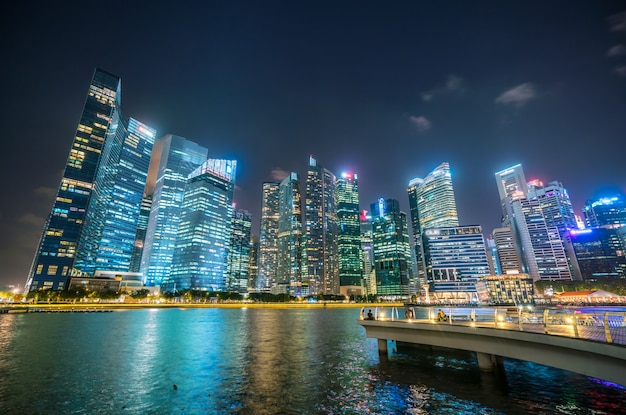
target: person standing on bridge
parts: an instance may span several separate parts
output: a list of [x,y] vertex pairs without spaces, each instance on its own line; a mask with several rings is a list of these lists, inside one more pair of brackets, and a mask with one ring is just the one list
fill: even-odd
[[438,321],[448,321],[448,317],[442,309],[439,309],[438,312]]

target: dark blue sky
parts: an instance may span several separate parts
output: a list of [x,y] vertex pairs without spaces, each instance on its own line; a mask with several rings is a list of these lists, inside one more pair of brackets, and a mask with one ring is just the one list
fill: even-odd
[[122,77],[122,112],[156,128],[160,134],[175,133],[207,146],[211,157],[238,159],[237,206],[251,211],[258,230],[262,182],[292,170],[304,175],[310,153],[335,174],[347,170],[358,173],[363,209],[379,197],[396,198],[408,213],[406,186],[411,178],[424,176],[444,160],[451,165],[461,224],[481,224],[486,235],[499,224],[500,214],[494,171],[522,162],[528,179],[559,180],[568,188],[578,215],[584,202],[606,186],[626,190],[626,5],[620,1],[470,1],[210,2],[106,2],[14,2],[4,9],[1,19],[3,59],[1,133],[3,143],[0,167],[6,186],[0,206],[0,284],[24,284],[45,218],[49,213],[95,66]]

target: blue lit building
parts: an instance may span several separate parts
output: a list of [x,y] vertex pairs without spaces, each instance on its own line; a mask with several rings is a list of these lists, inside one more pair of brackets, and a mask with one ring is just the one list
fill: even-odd
[[610,196],[587,201],[583,209],[584,220],[586,227],[612,227],[616,228],[626,226],[626,196],[622,193]]
[[599,227],[570,231],[571,242],[576,255],[577,261],[583,280],[595,280],[608,277],[619,278],[626,278],[626,248],[621,241],[618,229],[606,227]]
[[411,266],[411,251],[406,213],[400,211],[399,202],[393,199],[382,199],[371,205],[373,252],[377,294],[384,296],[401,296],[408,297],[410,293],[409,289]]
[[170,272],[180,220],[181,208],[188,176],[206,161],[208,152],[206,148],[182,137],[169,134],[155,141],[153,152],[159,161],[152,198],[152,205],[145,240],[140,270],[144,277],[146,286],[160,286]]
[[346,295],[363,295],[363,265],[361,257],[361,243],[358,180],[357,174],[345,173],[336,181],[336,208],[338,224],[338,234],[337,238],[339,275],[340,283],[340,293]]
[[244,210],[233,210],[231,229],[230,244],[228,256],[228,268],[226,286],[226,291],[237,292],[243,294],[247,293],[248,289],[250,273],[251,230],[252,220],[251,214]]
[[189,175],[182,205],[175,248],[170,273],[162,285],[164,290],[173,292],[185,289],[207,291],[227,291],[227,271],[233,213],[233,202],[236,168],[236,161],[209,159]]
[[131,261],[129,269],[130,272],[139,273],[141,264],[141,260],[145,239],[152,203],[152,196],[145,195],[142,199],[142,201],[138,219],[134,245],[131,257]]
[[107,135],[83,229],[79,242],[74,268],[83,274],[93,275],[95,270],[129,272],[130,266],[151,154],[154,142],[156,131],[132,118],[127,120],[117,111]]
[[39,244],[33,260],[26,285],[26,291],[35,291],[39,289],[61,290],[66,289],[77,251],[77,246],[83,227],[101,155],[110,126],[120,107],[121,81],[119,77],[98,68],[94,72],[82,113],[73,141],[53,207],[45,224]]

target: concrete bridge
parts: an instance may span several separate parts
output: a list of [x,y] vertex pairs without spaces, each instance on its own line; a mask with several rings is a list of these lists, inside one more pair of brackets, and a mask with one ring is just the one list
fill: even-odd
[[454,310],[447,309],[447,321],[438,321],[435,310],[429,309],[426,318],[398,318],[396,308],[383,311],[379,307],[375,320],[367,320],[363,313],[358,323],[365,328],[367,337],[378,339],[379,352],[387,354],[387,340],[471,351],[476,353],[478,364],[482,371],[491,371],[498,367],[502,368],[502,357],[528,361],[574,372],[626,386],[626,312],[583,312],[575,310],[544,310],[532,313],[514,309],[490,309],[486,312],[473,309]]

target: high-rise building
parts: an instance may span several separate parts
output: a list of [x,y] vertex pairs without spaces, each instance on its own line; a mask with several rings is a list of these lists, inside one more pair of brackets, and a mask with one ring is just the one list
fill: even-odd
[[500,201],[506,198],[518,198],[525,197],[528,191],[526,178],[521,164],[518,164],[495,173],[495,174]]
[[118,112],[113,116],[113,121],[106,138],[83,228],[79,241],[74,267],[84,275],[93,275],[95,270],[129,272],[138,223],[154,139],[157,131],[132,118],[127,119]]
[[267,182],[262,185],[262,205],[260,229],[259,242],[258,265],[258,275],[255,287],[255,291],[260,292],[269,292],[272,287],[276,285],[277,281],[277,272],[278,264],[277,260],[278,242],[279,204],[279,183]]
[[397,296],[410,296],[410,287],[411,251],[406,214],[400,211],[399,202],[393,199],[382,199],[371,205],[372,219],[372,233],[374,260],[374,265],[376,276],[376,290],[378,295]]
[[426,229],[440,227],[453,227],[458,226],[458,217],[449,163],[443,162],[423,179],[415,178],[410,181],[407,190],[409,202],[413,235],[413,245],[415,255],[418,285],[424,288],[428,282],[427,280],[426,265],[427,260],[423,247],[423,233]]
[[473,225],[447,228],[429,228],[424,231],[424,252],[427,259],[426,268],[428,279],[431,283],[435,293],[441,299],[469,301],[476,299],[476,284],[480,278],[491,274],[484,240],[480,226]]
[[250,242],[251,232],[252,218],[250,213],[244,210],[234,210],[232,218],[231,228],[230,247],[228,255],[228,272],[226,284],[227,291],[236,292],[243,294],[247,293],[248,289],[250,268],[250,252],[251,246]]
[[570,236],[573,247],[581,274],[583,280],[595,280],[608,277],[619,278],[626,278],[626,248],[620,238],[619,229],[607,227],[598,227],[570,231]]
[[586,227],[612,227],[616,228],[626,226],[626,195],[619,193],[611,196],[600,198],[596,200],[588,200],[583,208],[583,211]]
[[249,271],[248,292],[256,292],[258,284],[258,272],[259,264],[258,260],[259,256],[259,239],[258,235],[252,234],[250,240],[249,267]]
[[337,241],[337,217],[335,197],[335,185],[336,179],[335,175],[317,163],[314,158],[310,157],[307,173],[304,222],[304,237],[306,249],[305,262],[309,289],[311,294],[339,294],[339,285]]
[[188,176],[206,161],[208,150],[198,144],[179,136],[168,134],[155,142],[153,153],[159,162],[152,197],[153,201],[147,228],[143,254],[141,262],[141,272],[144,276],[146,286],[160,286],[170,272],[180,220],[181,208]]
[[545,185],[537,179],[528,183],[528,188],[527,199],[537,199],[541,201],[544,217],[548,226],[554,226],[558,228],[561,235],[567,234],[570,230],[576,230],[578,227],[570,198],[567,191],[561,182],[553,181]]
[[337,239],[340,287],[341,294],[348,295],[363,295],[363,265],[361,257],[361,229],[359,203],[358,178],[356,174],[345,173],[336,181],[336,206],[338,222],[338,235]]
[[79,123],[77,128],[54,204],[46,223],[26,282],[26,290],[33,291],[41,289],[64,290],[67,286],[67,281],[74,263],[79,238],[84,224],[86,212],[94,185],[97,170],[107,134],[109,130],[115,114],[120,109],[121,81],[119,77],[97,68],[94,73]]
[[236,167],[236,160],[208,159],[189,175],[185,189],[176,242],[170,273],[163,283],[164,290],[173,291],[187,289],[209,291],[225,291],[227,287],[227,277],[228,255],[231,238],[231,230],[233,214],[233,201]]
[[497,261],[499,265],[499,272],[496,274],[506,274],[512,272],[521,273],[522,269],[521,258],[520,260],[519,252],[511,227],[501,227],[493,230],[493,237],[495,244]]
[[300,186],[297,173],[292,172],[279,184],[279,211],[277,245],[277,265],[276,286],[271,287],[274,293],[289,293],[295,295],[302,295],[308,291],[308,281],[303,278],[303,260],[302,213]]
[[152,196],[145,195],[142,199],[141,206],[137,223],[137,227],[129,271],[132,272],[139,273],[141,264],[141,257],[142,257],[146,234],[152,203]]

